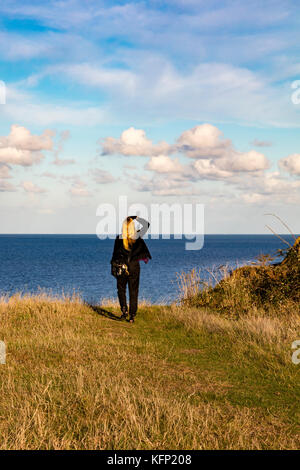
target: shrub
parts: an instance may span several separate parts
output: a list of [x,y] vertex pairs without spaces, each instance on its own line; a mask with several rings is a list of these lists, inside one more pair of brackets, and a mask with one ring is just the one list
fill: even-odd
[[[231,273],[224,271],[223,279],[214,286],[202,282],[199,278],[199,272],[193,271],[184,276],[184,272],[180,275],[181,301],[184,305],[199,307],[203,307],[224,313],[233,316],[239,316],[242,314],[248,313],[250,309],[268,309],[281,306],[286,303],[295,302],[299,305],[300,299],[300,236],[293,246],[286,251],[284,260],[280,263],[274,264],[268,264],[271,258],[266,255],[259,259],[259,265],[253,266],[245,266],[237,269]],[[195,292],[195,286],[199,286],[197,292]]]

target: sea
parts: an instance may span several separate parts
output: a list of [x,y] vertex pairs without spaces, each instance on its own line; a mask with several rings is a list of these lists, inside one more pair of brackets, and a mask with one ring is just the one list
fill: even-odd
[[[110,263],[114,242],[113,238],[101,240],[95,235],[0,235],[0,295],[11,295],[17,292],[34,294],[43,291],[53,295],[71,295],[75,292],[89,303],[99,304],[105,299],[113,299],[117,297],[116,288],[116,280],[111,276]],[[255,262],[260,255],[269,254],[275,258],[273,262],[281,259],[276,256],[277,251],[289,247],[275,235],[269,235],[205,235],[203,249],[197,250],[186,250],[186,239],[177,239],[172,236],[168,239],[162,238],[145,240],[153,258],[146,264],[141,260],[140,298],[155,303],[167,304],[177,300],[180,294],[178,284],[178,274],[196,269],[205,282],[217,282],[225,266],[227,270]],[[293,244],[293,238],[289,235],[279,235],[288,243]]]

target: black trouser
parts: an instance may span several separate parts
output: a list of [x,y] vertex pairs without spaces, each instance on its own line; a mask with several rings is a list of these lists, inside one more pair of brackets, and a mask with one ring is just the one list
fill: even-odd
[[129,315],[133,318],[136,314],[138,306],[138,296],[139,284],[140,270],[140,266],[138,261],[134,261],[129,263],[129,275],[124,275],[117,277],[117,284],[118,296],[120,304],[121,309],[123,313],[127,312],[126,287],[128,282],[129,292]]

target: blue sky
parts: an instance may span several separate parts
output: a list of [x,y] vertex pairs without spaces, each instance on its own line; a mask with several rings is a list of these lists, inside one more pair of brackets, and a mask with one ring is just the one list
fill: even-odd
[[[7,1],[0,6],[0,78],[6,84],[6,104],[0,104],[0,208],[2,233],[94,233],[97,224],[96,209],[100,203],[117,203],[119,194],[127,195],[130,203],[204,203],[206,233],[266,233],[267,213],[275,213],[284,219],[294,231],[300,233],[299,203],[300,199],[300,104],[292,100],[292,83],[300,79],[300,5],[290,0],[230,0],[220,1],[184,0],[139,2],[135,1],[114,2],[85,0],[35,1]],[[275,224],[274,228],[281,233],[281,228]]]

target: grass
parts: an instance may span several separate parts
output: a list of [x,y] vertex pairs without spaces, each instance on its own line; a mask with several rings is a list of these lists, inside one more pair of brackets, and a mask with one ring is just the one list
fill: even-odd
[[299,305],[291,302],[279,319],[274,312],[265,313],[256,308],[249,310],[249,314],[234,319],[199,308],[184,305],[152,306],[145,303],[141,305],[136,321],[133,325],[119,321],[117,306],[109,302],[104,306],[87,306],[77,297],[60,299],[41,294],[37,297],[15,296],[0,300],[0,339],[5,341],[7,348],[6,365],[0,365],[1,398],[0,405],[0,449],[296,449],[300,447],[299,421],[300,367],[291,362],[291,343],[299,337]]
[[201,278],[201,271],[194,269],[188,273],[183,273],[178,276],[178,282],[182,294],[181,303],[186,306],[200,308],[232,318],[240,317],[244,315],[252,315],[256,312],[268,315],[272,314],[277,317],[289,316],[294,309],[299,312],[300,302],[300,236],[291,247],[284,253],[285,257],[280,263],[270,264],[273,258],[267,255],[260,256],[256,265],[252,266],[243,266],[231,272],[226,267],[222,268],[221,273],[211,273],[213,282],[204,282]]

